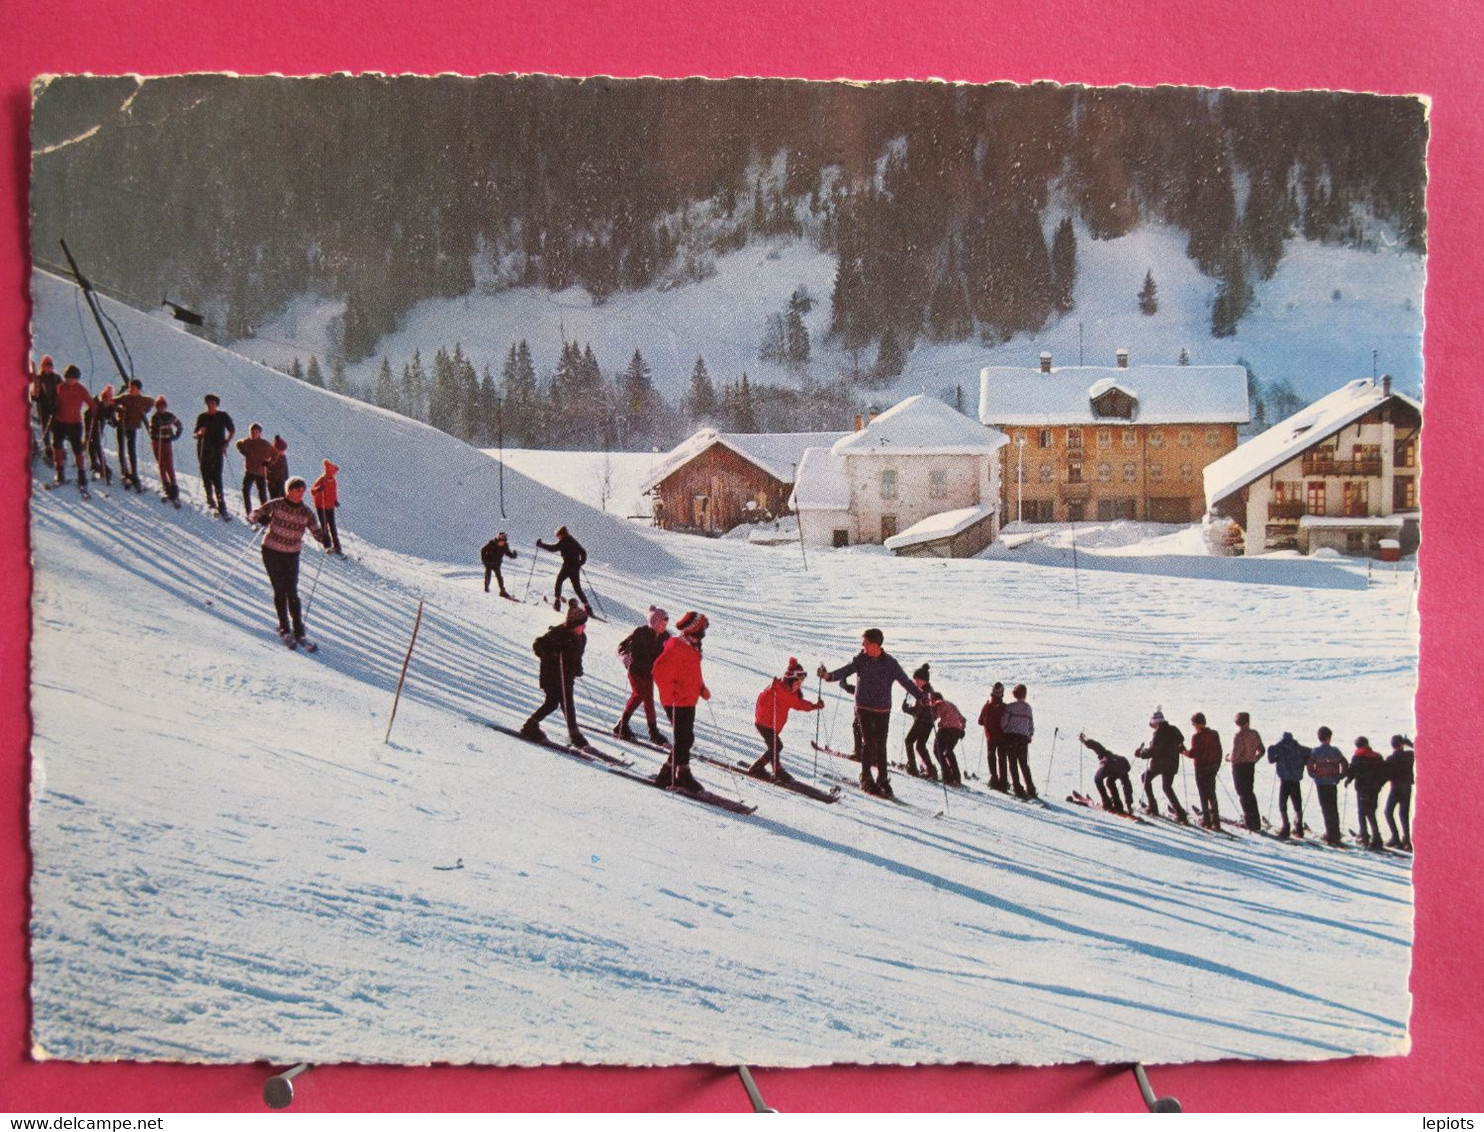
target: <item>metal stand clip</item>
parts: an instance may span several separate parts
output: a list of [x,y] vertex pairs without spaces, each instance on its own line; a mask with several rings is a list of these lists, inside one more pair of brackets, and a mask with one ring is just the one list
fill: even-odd
[[738,1065],[736,1070],[747,1093],[755,1113],[778,1113],[777,1109],[768,1106],[764,1100],[753,1079],[749,1068],[744,1065]]
[[1135,1063],[1131,1068],[1136,1079],[1144,1102],[1151,1113],[1179,1113],[1183,1111],[1179,1101],[1173,1097],[1156,1097],[1142,1064]]
[[280,1109],[286,1108],[292,1103],[294,1096],[293,1079],[312,1067],[307,1063],[301,1063],[266,1080],[263,1087],[263,1101],[269,1108]]

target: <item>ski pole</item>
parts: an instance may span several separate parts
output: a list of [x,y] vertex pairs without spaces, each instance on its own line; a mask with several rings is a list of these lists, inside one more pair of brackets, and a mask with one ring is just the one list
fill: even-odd
[[607,618],[606,610],[601,601],[600,595],[590,579],[587,584],[587,588],[592,594],[598,609],[599,615],[605,619]]
[[[724,752],[725,748],[724,738],[714,711],[714,707],[708,698],[706,701],[712,724],[718,750]],[[741,793],[737,783],[737,772],[727,760],[726,768],[731,776],[733,791],[741,801]],[[781,765],[776,762],[777,756],[775,751],[775,765]]]
[[536,548],[532,555],[531,568],[528,577],[527,585],[523,591],[522,598],[523,602],[528,595],[531,584],[533,580],[534,572],[540,551],[539,542]]
[[1053,729],[1053,742],[1049,759],[1045,788],[1051,790],[1051,774],[1059,736],[1059,726]]
[[320,577],[325,558],[328,554],[327,550],[319,556],[314,577],[312,582],[311,589],[303,614],[306,621],[310,613]]
[[423,612],[424,602],[420,599],[414,626],[408,648],[401,671],[392,709],[383,743],[388,743],[406,676],[415,644],[419,631]]
[[254,536],[240,554],[211,595],[203,602],[207,606],[213,606],[215,598],[220,594],[252,548],[266,535],[267,527],[266,526]]

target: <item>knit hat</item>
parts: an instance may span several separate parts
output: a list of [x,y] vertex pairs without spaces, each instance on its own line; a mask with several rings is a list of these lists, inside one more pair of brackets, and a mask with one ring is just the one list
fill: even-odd
[[805,669],[796,658],[790,657],[784,676],[785,680],[803,679],[807,674]]
[[930,668],[929,663],[924,663],[911,674],[914,680],[920,679],[926,682],[930,679]]
[[162,410],[167,408],[167,399],[162,395],[156,398],[155,403],[156,409]]
[[1165,718],[1160,707],[1157,707],[1155,711],[1150,718],[1150,727],[1156,727],[1165,722]]
[[703,632],[708,627],[709,621],[704,614],[693,611],[687,611],[676,623],[676,627],[681,633],[692,634]]
[[669,619],[669,615],[664,609],[654,605],[650,605],[649,611],[648,623],[650,627],[659,632],[662,623],[668,623]]
[[588,612],[580,603],[570,602],[568,606],[565,621],[567,627],[574,628],[585,624],[589,618]]

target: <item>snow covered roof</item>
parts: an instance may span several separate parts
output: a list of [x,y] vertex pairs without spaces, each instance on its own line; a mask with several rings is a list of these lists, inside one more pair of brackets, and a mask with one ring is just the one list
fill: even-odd
[[848,510],[851,503],[845,456],[835,455],[829,447],[812,447],[803,452],[789,505],[795,510]]
[[980,455],[993,453],[1008,442],[1008,437],[971,419],[940,400],[924,395],[916,395],[906,399],[879,415],[860,431],[844,436],[833,445],[833,453],[843,456],[873,454],[925,455],[929,454]]
[[1323,516],[1307,515],[1300,517],[1298,524],[1300,528],[1326,528],[1399,529],[1403,526],[1406,520],[1416,518],[1416,514],[1396,514],[1389,516]]
[[1116,423],[1123,418],[1095,416],[1091,402],[1115,388],[1136,399],[1132,422],[1142,424],[1196,424],[1245,423],[1249,418],[1246,371],[1242,366],[1145,365],[1127,368],[1087,366],[1055,367],[1048,373],[1028,367],[989,366],[981,370],[980,421],[993,426],[1041,426]]
[[904,547],[953,537],[995,514],[997,507],[993,505],[982,505],[957,509],[926,517],[902,532],[885,540],[884,545],[887,549],[895,550]]
[[711,427],[700,430],[679,445],[658,462],[640,486],[641,492],[648,491],[681,467],[703,453],[714,444],[720,444],[783,483],[793,483],[796,468],[806,449],[815,446],[827,446],[850,434],[842,432],[780,433],[723,433]]
[[1387,391],[1373,379],[1365,378],[1352,381],[1282,421],[1208,465],[1203,471],[1206,501],[1210,507],[1313,446],[1331,436],[1391,398],[1399,399],[1421,413],[1421,404],[1402,394]]

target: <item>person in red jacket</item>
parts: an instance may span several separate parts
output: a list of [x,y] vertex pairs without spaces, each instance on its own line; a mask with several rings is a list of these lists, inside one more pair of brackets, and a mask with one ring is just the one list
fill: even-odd
[[997,681],[992,687],[990,699],[985,703],[978,718],[978,722],[985,732],[987,769],[990,776],[989,788],[1003,793],[1009,791],[1008,748],[1004,741],[1003,718],[1005,708],[1003,683]]
[[80,381],[81,371],[76,365],[68,365],[64,373],[64,380],[56,391],[51,433],[57,484],[63,484],[66,474],[65,445],[72,448],[76,464],[78,487],[85,490],[87,483],[83,451],[83,419],[92,399],[90,393]]
[[770,768],[772,780],[782,783],[792,782],[792,777],[781,766],[779,757],[782,749],[780,734],[790,711],[812,712],[823,709],[823,698],[810,702],[801,695],[800,689],[807,672],[797,659],[791,657],[783,677],[774,679],[758,697],[755,708],[755,726],[766,745],[765,753],[749,767],[747,774],[767,780]]
[[1194,729],[1186,754],[1193,759],[1195,770],[1195,775],[1200,804],[1202,826],[1208,829],[1220,830],[1220,820],[1216,786],[1223,759],[1222,744],[1218,733],[1208,727],[1204,714],[1198,712],[1190,718]]
[[327,459],[323,463],[323,473],[311,486],[311,495],[320,524],[330,538],[332,554],[343,555],[335,519],[335,511],[338,506],[338,466]]
[[267,468],[278,455],[271,441],[264,439],[262,426],[255,422],[250,425],[249,437],[237,442],[236,447],[244,462],[244,475],[242,486],[245,512],[252,515],[251,489],[256,486],[261,504],[265,504],[269,498],[267,487]]
[[701,793],[704,788],[692,775],[689,766],[690,753],[694,745],[694,725],[696,706],[699,699],[711,699],[702,675],[702,642],[709,623],[705,615],[689,610],[674,624],[679,633],[669,639],[653,665],[652,674],[656,691],[673,728],[673,745],[670,759],[656,777],[655,784],[664,788],[678,787],[692,793]]
[[966,720],[957,707],[935,691],[930,696],[929,703],[936,725],[935,752],[943,771],[943,781],[947,786],[963,786],[961,772],[953,750],[966,733]]

